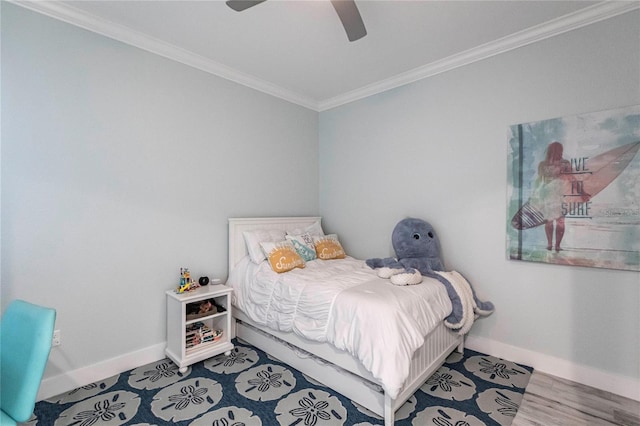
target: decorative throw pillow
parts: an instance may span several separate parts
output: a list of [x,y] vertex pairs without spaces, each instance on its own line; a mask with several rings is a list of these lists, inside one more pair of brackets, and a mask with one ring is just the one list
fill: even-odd
[[260,243],[272,241],[281,241],[285,239],[285,232],[281,230],[255,230],[253,231],[246,231],[242,233],[244,237],[247,250],[252,261],[257,264],[261,263],[265,259],[265,255],[261,248]]
[[305,264],[302,258],[299,256],[292,243],[288,241],[283,241],[279,242],[264,242],[260,244],[266,256],[269,263],[274,271],[278,273],[281,273],[289,271],[295,268],[304,268]]
[[286,239],[292,243],[295,249],[305,262],[313,260],[317,258],[313,238],[309,233],[305,233],[300,235],[287,235]]
[[318,258],[323,260],[336,259],[343,259],[346,255],[344,250],[340,243],[336,234],[327,235],[318,237],[314,237],[314,241],[316,252]]

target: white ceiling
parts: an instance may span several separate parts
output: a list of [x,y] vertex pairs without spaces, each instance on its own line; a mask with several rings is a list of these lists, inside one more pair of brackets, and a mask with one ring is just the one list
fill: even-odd
[[14,3],[162,55],[316,110],[323,110],[512,49],[637,8],[640,2],[550,1],[441,1],[356,0],[368,33],[367,37],[350,43],[334,10],[328,0],[270,0],[242,12],[234,12],[221,1],[183,1],[14,1]]

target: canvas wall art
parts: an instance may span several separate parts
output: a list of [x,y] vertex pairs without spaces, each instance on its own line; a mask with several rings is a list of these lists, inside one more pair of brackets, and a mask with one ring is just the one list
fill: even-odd
[[618,109],[514,125],[509,130],[507,225],[507,255],[509,259],[539,262],[638,271],[640,264],[640,105]]

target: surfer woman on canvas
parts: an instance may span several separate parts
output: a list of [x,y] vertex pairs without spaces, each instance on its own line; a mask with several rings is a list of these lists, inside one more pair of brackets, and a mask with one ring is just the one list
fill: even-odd
[[570,162],[563,158],[563,146],[560,142],[554,141],[547,147],[544,160],[539,163],[538,168],[538,176],[536,180],[533,195],[530,201],[544,216],[545,220],[545,231],[547,239],[547,250],[552,250],[553,246],[553,237],[555,233],[555,251],[561,251],[560,245],[565,231],[565,222],[562,207],[563,199],[564,195],[563,174],[570,172]]

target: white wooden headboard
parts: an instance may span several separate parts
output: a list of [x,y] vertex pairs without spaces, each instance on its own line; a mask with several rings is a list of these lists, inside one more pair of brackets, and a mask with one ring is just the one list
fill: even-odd
[[244,231],[263,229],[274,229],[286,231],[291,231],[309,226],[316,222],[321,221],[321,217],[265,217],[261,218],[228,218],[229,234],[229,274],[235,266],[242,258],[248,254],[243,234]]

